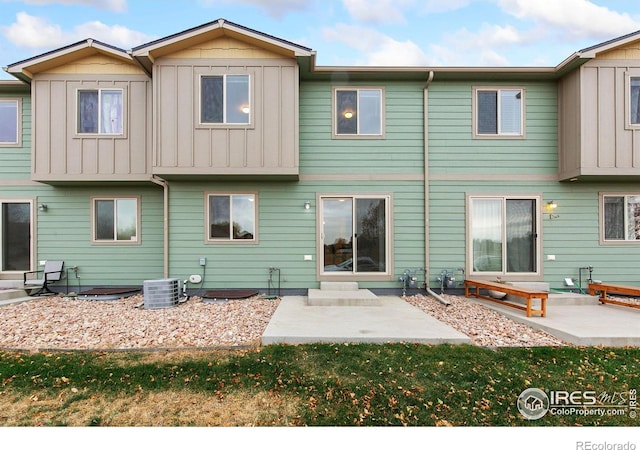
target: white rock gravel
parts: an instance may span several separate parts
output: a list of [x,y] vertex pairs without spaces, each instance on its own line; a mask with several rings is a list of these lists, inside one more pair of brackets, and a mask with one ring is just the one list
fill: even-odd
[[[46,297],[19,304],[0,307],[0,349],[39,350],[186,349],[255,346],[260,345],[260,339],[279,303],[278,299],[267,299],[261,296],[221,303],[207,303],[197,296],[173,308],[150,310],[135,307],[143,303],[143,297],[139,295],[114,301],[79,300],[72,297]],[[431,296],[417,295],[405,297],[406,301],[470,337],[473,344],[492,347],[507,346],[561,346],[566,344],[550,335],[514,321],[497,312],[463,297],[446,294],[442,296],[451,303],[447,308]]]
[[0,308],[0,348],[34,350],[59,349],[168,349],[209,348],[258,345],[265,329],[280,300],[266,299],[259,296],[248,299],[230,300],[225,303],[205,303],[200,297],[192,297],[186,302],[171,308],[147,310],[135,307],[144,302],[142,294],[114,301],[82,300],[71,297],[47,297]]
[[524,347],[543,346],[563,346],[568,345],[555,337],[541,330],[537,330],[508,318],[496,311],[462,297],[445,294],[441,296],[451,304],[447,307],[431,296],[420,295],[406,296],[405,300],[410,303],[469,337],[473,344],[491,347],[518,346]]

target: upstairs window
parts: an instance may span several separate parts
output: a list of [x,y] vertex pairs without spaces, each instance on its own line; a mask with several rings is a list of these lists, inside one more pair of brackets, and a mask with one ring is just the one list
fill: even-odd
[[344,136],[381,137],[383,133],[383,89],[361,88],[357,89],[345,88],[337,88],[334,92],[335,97],[334,102],[335,107],[334,114],[334,136]]
[[256,194],[208,194],[207,199],[208,213],[207,240],[211,242],[214,241],[255,241],[256,217]]
[[630,95],[630,103],[629,101],[630,108],[629,115],[630,121],[630,125],[635,126],[640,126],[640,77],[630,77],[629,81]]
[[80,134],[92,134],[121,135],[123,132],[123,91],[120,89],[84,89],[78,90],[77,107],[77,132]]
[[139,218],[137,198],[94,198],[93,203],[94,225],[94,234],[93,238],[94,242],[107,243],[138,243]]
[[19,144],[20,122],[20,101],[16,99],[0,99],[0,145],[15,146]]
[[249,75],[218,75],[214,76],[201,76],[200,122],[203,124],[249,124],[251,108],[249,100],[250,96],[249,87]]
[[475,137],[519,137],[523,136],[524,111],[523,104],[524,90],[517,88],[476,88],[474,96],[475,108],[474,106],[475,120]]
[[606,195],[602,196],[602,201],[604,241],[631,241],[640,242],[640,195],[636,194],[630,195]]

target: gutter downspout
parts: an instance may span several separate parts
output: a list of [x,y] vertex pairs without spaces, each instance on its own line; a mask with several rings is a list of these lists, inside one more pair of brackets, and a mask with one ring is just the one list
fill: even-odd
[[429,233],[429,170],[428,159],[429,155],[428,134],[428,89],[434,78],[434,72],[429,70],[429,75],[423,90],[424,96],[424,198],[425,220],[425,234],[424,238],[425,246],[425,291],[446,306],[451,304],[442,297],[429,288],[429,283],[428,279],[429,275],[430,245]]
[[152,175],[151,182],[163,187],[163,197],[164,201],[163,212],[163,236],[164,248],[163,253],[164,269],[164,278],[169,278],[169,185],[167,181],[155,175]]

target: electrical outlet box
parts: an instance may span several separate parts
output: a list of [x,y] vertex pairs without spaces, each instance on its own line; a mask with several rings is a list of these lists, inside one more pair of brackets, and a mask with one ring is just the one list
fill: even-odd
[[304,255],[303,260],[306,261],[311,261],[313,260],[313,256],[311,255]]
[[547,255],[547,260],[550,261],[555,261],[556,259],[556,255],[552,255],[551,254]]
[[205,266],[206,264],[206,258],[204,257],[200,257],[199,262],[199,263],[201,266]]
[[46,260],[40,260],[39,263],[40,266],[44,266],[46,264]]

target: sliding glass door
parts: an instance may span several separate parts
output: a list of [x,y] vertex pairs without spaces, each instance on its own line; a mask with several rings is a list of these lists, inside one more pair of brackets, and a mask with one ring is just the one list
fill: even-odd
[[0,214],[1,230],[1,236],[0,241],[2,257],[2,271],[27,271],[31,270],[31,251],[32,247],[31,238],[31,203],[27,202],[1,202]]
[[381,273],[387,272],[388,262],[388,215],[389,201],[388,197],[364,196],[346,196],[342,197],[325,197],[321,199],[323,259],[322,264],[324,274],[348,274]]

